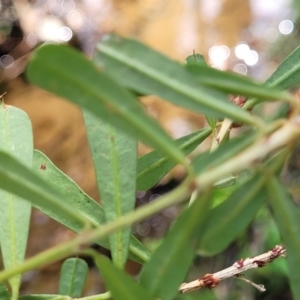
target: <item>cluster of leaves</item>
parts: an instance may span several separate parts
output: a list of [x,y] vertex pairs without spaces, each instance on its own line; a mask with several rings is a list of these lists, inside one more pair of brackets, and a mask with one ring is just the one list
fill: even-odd
[[[184,65],[173,61],[140,43],[114,35],[107,35],[98,45],[92,62],[73,49],[60,45],[44,45],[34,53],[27,69],[27,76],[31,82],[80,106],[83,114],[97,179],[102,205],[97,203],[83,192],[73,181],[64,174],[42,153],[33,149],[31,124],[26,114],[17,108],[2,104],[0,108],[0,199],[0,241],[5,269],[0,272],[0,281],[9,280],[10,292],[3,285],[0,291],[1,299],[18,299],[22,273],[72,255],[85,254],[93,257],[108,288],[107,293],[80,299],[171,299],[176,296],[196,253],[214,255],[224,250],[251,222],[267,200],[288,252],[288,262],[291,286],[296,300],[300,299],[299,270],[300,235],[299,210],[295,208],[287,190],[279,181],[280,171],[300,136],[299,105],[296,99],[284,90],[300,83],[300,48],[295,50],[263,85],[248,78],[209,68],[198,55],[191,56]],[[175,104],[205,115],[210,126],[174,141],[165,132],[156,121],[147,115],[136,97],[140,95],[156,95]],[[79,234],[73,239],[24,261],[31,207],[35,207]],[[130,233],[130,226],[168,207],[190,199],[190,205],[185,208],[161,245],[152,253]],[[79,259],[66,260],[61,273],[59,295],[26,295],[19,299],[56,299],[66,300],[81,295],[87,270],[86,265]],[[158,200],[134,210],[136,190],[147,190],[157,183],[178,163],[186,168],[187,176],[180,186]],[[290,109],[288,116],[274,117],[272,122],[248,112],[257,104],[270,100],[289,105]],[[137,282],[122,270],[128,258],[144,264]],[[191,162],[185,157],[212,134],[213,138],[211,150],[195,157]],[[112,256],[112,263],[88,247],[93,242],[110,249]],[[156,149],[146,155],[137,158],[137,144],[138,140]],[[244,133],[235,138],[229,138],[231,121],[245,127]],[[242,108],[228,100],[228,94],[246,96],[248,100]],[[214,204],[217,188],[229,189],[220,202]]]

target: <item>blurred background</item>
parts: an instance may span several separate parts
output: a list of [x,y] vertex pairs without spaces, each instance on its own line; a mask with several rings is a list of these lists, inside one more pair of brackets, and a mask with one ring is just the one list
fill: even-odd
[[[121,35],[135,38],[172,58],[182,62],[194,52],[203,54],[210,65],[218,69],[229,70],[253,77],[262,81],[272,73],[278,65],[299,43],[299,27],[292,1],[286,0],[185,0],[173,1],[158,0],[0,0],[0,93],[8,92],[4,97],[5,102],[24,109],[32,119],[35,147],[43,152],[64,172],[79,184],[90,196],[99,201],[94,172],[80,110],[66,101],[30,85],[23,74],[31,52],[40,44],[46,42],[65,43],[77,48],[91,58],[94,47],[105,33],[113,31]],[[231,265],[236,260],[241,257],[252,256],[266,251],[280,241],[277,231],[267,211],[260,212],[255,222],[225,253],[212,258],[197,257],[188,279],[192,280],[205,274],[214,272]],[[246,275],[256,282],[264,284],[267,288],[267,292],[259,293],[251,286],[237,280],[228,280],[213,290],[195,292],[177,299],[244,299],[292,299],[286,276],[286,268],[283,258],[262,269],[250,272]],[[203,116],[175,107],[168,103],[154,97],[146,97],[142,100],[148,110],[174,138],[178,138],[204,126],[205,122]],[[38,211],[33,211],[27,257],[71,238],[74,234]],[[150,219],[133,227],[133,232],[151,248],[155,248],[171,223],[177,216],[179,208],[173,207]],[[41,270],[32,271],[25,274],[21,293],[57,293],[60,264],[58,263]],[[137,206],[154,200],[177,185],[183,177],[181,168],[177,168],[166,177],[161,184],[150,191],[137,193]],[[90,272],[85,291],[85,296],[103,292],[103,285],[96,269],[90,263]],[[286,177],[294,191],[297,191],[297,154],[293,162],[287,169],[289,173]],[[139,266],[129,261],[127,271],[134,275],[138,272]],[[140,144],[138,153],[143,154],[150,150]]]

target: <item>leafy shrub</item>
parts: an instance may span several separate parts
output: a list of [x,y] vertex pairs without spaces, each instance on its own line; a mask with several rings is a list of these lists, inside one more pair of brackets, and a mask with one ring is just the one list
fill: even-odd
[[[0,274],[0,281],[9,281],[10,291],[2,284],[0,292],[1,299],[18,299],[19,290],[22,273],[68,257],[83,254],[93,257],[107,286],[108,293],[80,298],[85,300],[100,299],[174,299],[196,254],[213,255],[223,252],[251,223],[261,207],[269,207],[286,249],[291,286],[295,299],[300,299],[299,271],[300,232],[299,211],[279,177],[283,166],[297,144],[300,135],[299,102],[292,94],[283,91],[300,83],[300,47],[293,52],[263,85],[248,78],[209,68],[198,54],[190,56],[185,65],[173,61],[138,42],[108,34],[98,45],[92,62],[73,49],[60,45],[46,45],[39,48],[33,55],[27,69],[27,76],[31,82],[80,106],[83,114],[102,202],[101,206],[89,197],[42,153],[33,149],[31,124],[26,114],[17,108],[2,104],[0,108],[0,227],[1,247],[5,269]],[[146,114],[136,96],[153,94],[178,105],[206,116],[209,126],[173,142],[156,121]],[[79,234],[73,239],[24,261],[31,205]],[[190,200],[160,246],[152,253],[130,233],[130,226],[169,207]],[[59,295],[27,295],[19,299],[68,299],[81,296],[87,271],[84,261],[76,258],[66,260],[61,273]],[[147,190],[156,184],[177,164],[184,166],[187,174],[185,180],[176,188],[159,199],[134,210],[136,190]],[[268,101],[278,101],[278,112],[269,118],[251,112],[257,105]],[[252,266],[259,267],[285,253],[285,247],[276,246],[262,258],[253,259]],[[128,258],[144,264],[138,279],[134,280],[122,270]],[[211,135],[213,136],[211,150],[189,161],[186,156]],[[112,256],[112,263],[88,247],[93,242],[110,249]],[[208,274],[197,281],[199,286],[214,287],[221,278]],[[137,157],[137,144],[138,140],[156,149],[141,157]],[[215,190],[221,188],[226,191],[221,202],[215,204]],[[230,129],[235,126],[243,127],[241,134],[234,138],[230,138]],[[247,262],[241,259],[232,267],[238,274]]]

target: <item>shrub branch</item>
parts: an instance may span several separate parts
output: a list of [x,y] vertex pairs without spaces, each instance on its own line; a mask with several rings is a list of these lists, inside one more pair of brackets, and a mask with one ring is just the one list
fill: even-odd
[[247,279],[243,278],[243,272],[244,272],[250,269],[260,268],[264,267],[268,263],[270,263],[274,260],[279,257],[285,257],[286,249],[281,245],[276,245],[274,248],[267,252],[259,255],[252,258],[241,259],[235,262],[232,266],[218,272],[211,274],[209,273],[198,279],[190,282],[181,284],[179,291],[182,293],[187,293],[197,289],[204,288],[213,288],[217,286],[220,281],[233,277],[241,279],[249,283],[260,291],[262,292],[266,290],[263,285],[259,285],[254,283]]

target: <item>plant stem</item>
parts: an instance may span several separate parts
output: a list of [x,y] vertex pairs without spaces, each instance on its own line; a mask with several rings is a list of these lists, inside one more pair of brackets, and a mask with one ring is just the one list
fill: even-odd
[[113,299],[111,298],[111,294],[108,290],[108,292],[101,294],[90,296],[76,299],[79,300],[102,300]]

